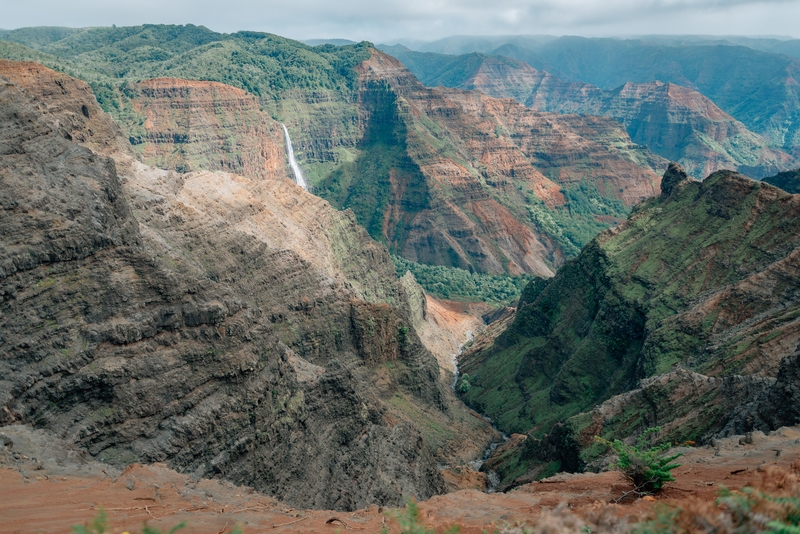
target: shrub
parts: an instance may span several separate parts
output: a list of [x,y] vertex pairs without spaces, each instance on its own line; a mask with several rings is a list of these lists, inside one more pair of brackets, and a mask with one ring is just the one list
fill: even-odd
[[[101,507],[97,516],[84,525],[79,525],[73,526],[71,530],[73,534],[108,534],[110,531],[108,525],[108,518],[106,513]],[[150,527],[145,524],[142,528],[141,534],[163,534],[161,530],[154,527]],[[186,522],[184,521],[170,529],[166,534],[173,534],[179,530],[186,527]],[[233,532],[241,534],[241,530],[237,527]],[[130,534],[134,534],[132,531]]]
[[[417,504],[413,499],[408,499],[406,508],[404,512],[395,514],[394,517],[401,529],[401,534],[435,534],[435,529],[427,529],[421,523],[421,515]],[[442,534],[456,534],[461,530],[457,525],[453,525]],[[380,534],[388,534],[389,530],[384,526]]]
[[662,505],[654,509],[654,517],[648,521],[637,524],[631,531],[636,534],[659,534],[693,532],[739,533],[762,532],[770,534],[800,534],[800,460],[797,460],[788,472],[783,467],[771,466],[763,470],[761,481],[755,483],[753,487],[745,487],[740,490],[721,489],[716,500],[712,503],[703,501],[691,502],[685,507]]
[[631,446],[618,439],[611,441],[596,436],[595,440],[613,450],[618,455],[618,460],[613,466],[619,469],[634,485],[633,494],[644,495],[659,491],[663,488],[664,484],[675,480],[670,472],[681,465],[672,462],[683,454],[666,455],[665,451],[670,448],[670,444],[651,445],[649,441],[649,435],[660,432],[660,427],[650,427],[639,436],[635,445]]

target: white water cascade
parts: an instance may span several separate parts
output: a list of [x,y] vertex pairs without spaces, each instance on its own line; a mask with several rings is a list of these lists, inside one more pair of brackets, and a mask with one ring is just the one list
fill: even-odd
[[283,131],[284,130],[288,156],[290,165],[292,169],[296,183],[308,192],[308,187],[301,170],[295,158],[293,148],[288,130],[282,122]]

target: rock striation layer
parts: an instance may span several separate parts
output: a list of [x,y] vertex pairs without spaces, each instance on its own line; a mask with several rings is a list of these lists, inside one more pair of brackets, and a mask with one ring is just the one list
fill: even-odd
[[248,484],[297,506],[352,509],[370,504],[400,504],[407,494],[423,499],[446,489],[435,464],[477,455],[493,433],[486,423],[467,414],[440,381],[436,360],[420,342],[412,323],[406,292],[398,283],[388,253],[360,228],[351,212],[340,212],[288,181],[205,171],[183,174],[146,166],[132,158],[115,124],[103,114],[86,84],[33,63],[0,62],[0,203],[0,424],[22,423],[48,429],[105,462],[123,466],[135,461],[164,462],[181,471]]
[[184,172],[199,170],[220,170],[260,179],[271,179],[285,176],[286,152],[280,125],[260,109],[257,99],[246,91],[216,82],[159,78],[141,82],[135,86],[133,106],[137,116],[137,124],[128,126],[130,139],[135,154],[144,162],[152,166]]
[[[495,273],[551,275],[566,255],[552,229],[548,230],[528,211],[531,201],[549,210],[569,207],[564,189],[582,184],[626,206],[656,193],[659,178],[652,169],[663,162],[646,150],[635,147],[621,128],[612,120],[535,112],[510,100],[493,99],[480,93],[422,86],[399,61],[375,50],[371,58],[358,66],[360,120],[363,131],[356,160],[332,173],[319,187],[317,192],[338,206],[351,207],[371,234],[408,259],[424,263],[451,265],[471,270]],[[617,150],[618,145],[631,150]]]
[[[657,81],[638,83],[628,82],[614,89],[606,90],[584,82],[566,80],[543,70],[537,70],[525,62],[501,56],[475,53],[462,56],[447,56],[399,50],[396,57],[407,62],[428,86],[444,85],[469,90],[476,90],[498,98],[512,98],[534,109],[562,113],[612,117],[620,121],[634,142],[646,146],[658,155],[680,163],[690,175],[701,178],[721,169],[736,170],[753,177],[760,178],[788,168],[797,161],[790,153],[771,147],[767,139],[753,132],[694,88]],[[425,68],[430,64],[438,65],[438,69]]]

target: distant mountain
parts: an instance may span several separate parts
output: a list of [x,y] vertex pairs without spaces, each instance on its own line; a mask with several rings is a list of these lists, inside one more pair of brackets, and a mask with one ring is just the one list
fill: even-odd
[[[791,153],[800,145],[800,59],[792,57],[798,40],[785,41],[765,39],[729,38],[725,41],[710,41],[701,39],[645,37],[638,39],[518,36],[493,38],[461,36],[426,44],[421,51],[457,54],[481,52],[513,58],[568,81],[579,81],[610,90],[629,82],[642,83],[657,81],[672,83],[697,90],[752,131],[764,137],[773,148],[780,148]],[[498,47],[490,47],[503,41]]]
[[503,432],[527,432],[535,440],[507,462],[537,460],[539,473],[549,460],[574,470],[597,457],[593,436],[622,438],[660,424],[662,441],[705,441],[733,424],[738,432],[796,423],[793,413],[783,417],[775,411],[763,423],[734,418],[736,411],[777,387],[776,393],[800,387],[790,371],[784,375],[792,383],[781,383],[782,368],[797,369],[796,349],[800,336],[800,197],[728,171],[718,171],[700,182],[688,178],[679,167],[672,165],[662,180],[661,195],[637,206],[625,224],[601,234],[549,281],[535,280],[525,288],[513,323],[490,347],[469,353],[460,360],[466,399],[471,406],[488,414]]
[[680,162],[693,175],[699,178],[719,169],[732,169],[759,178],[791,167],[796,160],[790,154],[768,147],[769,142],[751,131],[698,92],[678,85],[655,82],[639,84],[629,83],[610,91],[582,82],[569,82],[532,67],[526,63],[501,56],[476,53],[454,56],[394,49],[394,54],[402,61],[428,86],[442,85],[469,90],[476,89],[494,97],[509,97],[539,110],[613,117],[621,121],[633,141],[646,146],[656,153],[668,159]]
[[45,46],[61,40],[71,35],[80,31],[80,29],[64,27],[29,27],[13,30],[0,30],[0,40],[4,40],[18,43],[35,48]]
[[[788,37],[759,37],[711,35],[642,35],[629,37],[611,38],[617,40],[634,40],[656,45],[686,45],[690,46],[711,45],[720,45],[741,46],[765,52],[788,55],[800,59],[800,39]],[[477,36],[452,36],[430,42],[409,44],[409,48],[416,51],[460,55],[474,52],[489,53],[506,44],[534,50],[543,45],[559,39],[558,36],[542,35]]]
[[769,141],[771,146],[793,152],[800,143],[800,60],[782,55],[767,53],[740,46],[710,45],[655,45],[643,41],[608,39],[590,39],[575,37],[564,37],[542,45],[533,50],[507,44],[492,52],[525,62],[538,69],[547,70],[547,65],[552,65],[570,81],[583,81],[605,89],[613,89],[629,82],[644,83],[655,81],[669,82],[696,90],[709,98],[723,110]]
[[744,46],[759,51],[786,55],[800,59],[800,39],[788,38],[751,37],[739,36],[722,36],[690,35],[686,36],[674,35],[647,35],[639,37],[645,41],[656,44],[687,45],[715,45],[719,44],[737,46]]
[[417,51],[438,53],[452,55],[460,55],[475,52],[488,53],[505,44],[513,44],[525,48],[532,49],[558,39],[558,36],[544,35],[500,35],[496,36],[452,36],[410,48]]
[[330,44],[336,46],[342,46],[358,44],[356,43],[358,42],[345,39],[313,39],[309,40],[301,41],[311,46],[317,46],[321,45]]

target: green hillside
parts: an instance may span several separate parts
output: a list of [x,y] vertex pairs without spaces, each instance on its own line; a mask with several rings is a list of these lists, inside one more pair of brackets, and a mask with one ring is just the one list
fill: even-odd
[[[503,432],[527,432],[534,438],[542,438],[557,425],[583,412],[592,412],[569,421],[576,437],[589,431],[584,447],[590,445],[592,434],[623,436],[677,420],[681,423],[668,431],[671,440],[700,440],[726,424],[719,403],[732,402],[719,392],[726,378],[756,387],[764,377],[775,376],[781,358],[794,352],[800,318],[800,288],[793,258],[800,246],[800,198],[733,173],[721,170],[701,182],[688,179],[679,168],[671,167],[664,179],[662,196],[641,203],[622,227],[601,234],[549,281],[535,280],[524,289],[514,323],[488,349],[467,355],[460,366],[469,386],[461,388],[468,404],[491,417]],[[692,396],[691,390],[678,396],[683,402],[665,402],[684,381],[680,374],[662,382],[666,385],[649,397],[654,404],[638,402],[635,396],[620,397],[614,406],[598,411],[594,408],[614,396],[643,386],[639,381],[679,371],[687,371],[703,384],[717,384],[703,396]],[[742,392],[734,396],[737,403],[748,400]]]
[[775,176],[764,178],[763,181],[771,184],[793,194],[797,194],[800,193],[800,169],[779,173]]
[[128,128],[135,126],[139,119],[131,109],[130,99],[134,96],[128,84],[149,78],[168,77],[215,81],[238,87],[258,96],[262,107],[276,119],[286,123],[292,133],[295,151],[313,183],[325,175],[340,161],[349,159],[348,153],[357,143],[356,74],[353,67],[369,56],[369,42],[346,46],[323,45],[315,47],[271,34],[252,32],[222,34],[191,24],[183,26],[165,25],[88,28],[60,32],[50,28],[29,28],[6,33],[0,43],[0,57],[15,60],[34,60],[54,69],[84,80],[90,85],[103,109]]

